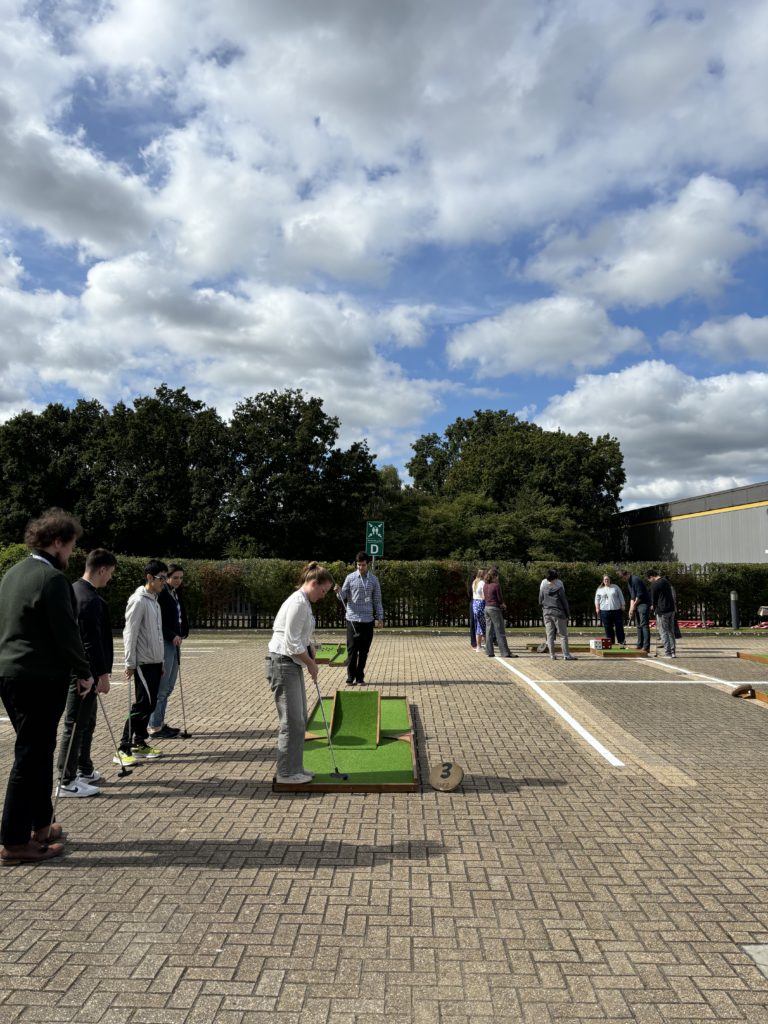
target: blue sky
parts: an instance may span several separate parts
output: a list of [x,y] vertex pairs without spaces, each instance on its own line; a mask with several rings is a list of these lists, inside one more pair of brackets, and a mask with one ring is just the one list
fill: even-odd
[[153,0],[0,2],[0,418],[83,396],[109,404],[151,392],[161,382],[185,387],[227,417],[238,400],[261,391],[293,386],[320,397],[342,424],[343,443],[365,436],[380,462],[404,468],[413,439],[481,408],[505,408],[551,429],[616,434],[626,457],[625,508],[767,479],[764,450],[768,435],[767,184],[768,6],[761,0],[691,3],[410,0]]

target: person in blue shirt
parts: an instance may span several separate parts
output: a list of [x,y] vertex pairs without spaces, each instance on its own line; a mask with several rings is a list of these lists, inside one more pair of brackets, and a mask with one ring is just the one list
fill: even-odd
[[374,625],[382,627],[384,617],[380,585],[378,580],[369,570],[369,557],[364,550],[356,555],[356,570],[347,576],[342,586],[334,588],[345,604],[347,625],[347,644],[348,654],[346,683],[351,686],[365,683],[365,668],[373,636]]
[[651,601],[647,586],[640,576],[632,574],[624,568],[619,574],[623,581],[628,585],[630,596],[630,602],[628,616],[630,620],[634,613],[637,629],[637,649],[643,649],[647,654],[650,650],[650,638],[649,615]]

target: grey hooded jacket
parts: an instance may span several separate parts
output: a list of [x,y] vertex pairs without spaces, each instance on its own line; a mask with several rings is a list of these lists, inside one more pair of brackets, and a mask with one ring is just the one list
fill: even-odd
[[130,597],[127,604],[123,635],[125,650],[125,668],[134,668],[138,665],[147,664],[161,664],[164,660],[164,642],[162,630],[162,619],[160,607],[156,597],[147,590],[145,586],[140,586]]
[[539,602],[543,610],[544,615],[569,617],[569,607],[562,581],[558,579],[551,581],[543,579],[540,586]]

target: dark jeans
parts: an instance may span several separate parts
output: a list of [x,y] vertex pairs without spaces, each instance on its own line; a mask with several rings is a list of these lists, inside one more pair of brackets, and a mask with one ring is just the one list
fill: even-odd
[[649,651],[650,647],[649,606],[645,603],[638,603],[635,607],[635,612],[637,631],[637,648]]
[[46,827],[52,819],[53,760],[58,726],[67,699],[68,679],[64,676],[57,682],[36,680],[23,682],[0,677],[0,695],[16,734],[14,757],[7,786],[0,837],[6,846],[22,845],[30,841],[31,831]]
[[353,622],[347,621],[347,646],[348,652],[347,679],[360,683],[364,682],[365,668],[369,651],[373,638],[374,622]]
[[610,639],[612,643],[616,643],[618,638],[618,643],[623,645],[625,642],[625,636],[623,619],[624,613],[622,609],[616,609],[614,610],[600,610],[600,616],[606,638]]
[[[59,746],[58,763],[58,770],[62,777],[63,784],[68,785],[73,781],[78,773],[87,775],[94,771],[94,767],[91,758],[91,744],[96,723],[97,705],[97,697],[93,690],[83,698],[79,696],[76,684],[73,680],[70,684],[66,705],[63,730]],[[73,727],[75,731],[68,761],[64,764],[65,759],[72,735]]]
[[145,745],[147,741],[149,719],[156,706],[159,687],[162,674],[162,663],[139,665],[134,673],[135,699],[125,725],[120,745],[122,751],[130,753],[132,745],[137,746]]

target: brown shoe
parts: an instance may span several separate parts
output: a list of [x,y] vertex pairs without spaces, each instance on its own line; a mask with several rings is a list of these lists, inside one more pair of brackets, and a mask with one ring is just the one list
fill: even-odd
[[58,823],[54,823],[32,831],[32,839],[42,844],[59,841],[63,841],[63,826]]
[[0,862],[5,866],[9,866],[27,863],[35,863],[51,859],[63,854],[64,848],[63,843],[53,843],[45,845],[31,838],[26,844],[3,846],[0,850]]

